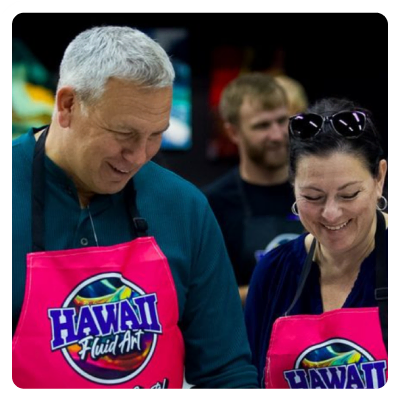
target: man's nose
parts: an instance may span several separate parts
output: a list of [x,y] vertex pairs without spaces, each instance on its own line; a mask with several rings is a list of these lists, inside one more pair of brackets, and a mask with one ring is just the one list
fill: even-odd
[[128,145],[124,147],[122,154],[124,159],[132,165],[141,166],[146,163],[147,159],[147,148],[145,139],[140,141],[134,141]]
[[270,126],[269,135],[269,139],[272,141],[280,142],[285,141],[288,136],[288,131],[286,127],[276,122]]

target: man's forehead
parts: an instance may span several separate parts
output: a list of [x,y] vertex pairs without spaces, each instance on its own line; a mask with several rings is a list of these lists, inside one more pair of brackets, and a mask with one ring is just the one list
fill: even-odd
[[255,99],[249,99],[244,99],[244,100],[241,106],[240,113],[242,116],[246,116],[253,115],[256,113],[263,113],[267,116],[270,115],[274,118],[284,117],[289,115],[289,111],[287,106],[281,105],[269,107],[263,104],[261,100]]

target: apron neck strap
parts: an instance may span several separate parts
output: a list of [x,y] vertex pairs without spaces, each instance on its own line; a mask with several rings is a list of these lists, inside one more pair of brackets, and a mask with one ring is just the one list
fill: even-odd
[[388,254],[385,243],[386,225],[385,219],[383,215],[380,211],[377,211],[377,228],[375,237],[376,255],[376,282],[375,297],[377,301],[387,300],[388,296]]
[[45,143],[49,129],[48,125],[36,141],[34,152],[32,167],[32,229],[32,248],[33,252],[40,252],[45,250],[44,239],[45,226],[44,215],[45,185],[45,169],[44,165],[45,153]]
[[[38,252],[45,251],[45,243],[44,239],[45,227],[44,209],[45,205],[45,189],[46,185],[45,174],[45,144],[50,126],[47,126],[36,142],[34,152],[32,167],[32,248],[33,252]],[[136,202],[136,192],[133,179],[131,179],[124,189],[124,197],[126,208],[129,214],[132,225],[131,224],[133,238],[147,236],[148,225],[145,219],[140,217]]]
[[302,268],[301,273],[300,281],[297,287],[297,290],[293,300],[290,306],[286,312],[285,312],[284,316],[288,316],[299,299],[301,295],[307,279],[309,275],[311,269],[312,261],[314,254],[316,246],[316,238],[314,238],[311,245],[309,252],[305,261]]
[[133,238],[147,236],[148,225],[146,220],[140,216],[137,206],[136,199],[136,192],[133,179],[131,179],[124,189],[124,196],[126,208],[130,216],[132,224],[131,226],[133,231]]
[[238,193],[240,197],[241,200],[245,218],[249,218],[253,215],[251,207],[246,195],[244,186],[244,182],[242,178],[241,177],[239,168],[238,168],[235,176],[237,185]]
[[379,211],[377,211],[377,228],[375,237],[376,255],[376,281],[375,298],[378,303],[379,311],[379,315],[383,340],[388,353],[388,249],[386,249],[385,239],[386,231],[386,223],[383,214]]

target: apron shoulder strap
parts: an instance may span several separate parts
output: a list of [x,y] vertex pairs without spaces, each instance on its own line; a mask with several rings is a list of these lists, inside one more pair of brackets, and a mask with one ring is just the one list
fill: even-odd
[[132,178],[126,186],[124,190],[124,196],[127,209],[132,220],[134,233],[133,232],[134,237],[140,237],[147,236],[148,225],[146,220],[144,218],[140,217],[136,202],[136,192],[133,179]]
[[235,177],[237,185],[238,194],[241,200],[244,214],[245,219],[246,218],[250,218],[253,214],[250,203],[249,202],[247,196],[245,192],[244,183],[241,177],[240,173],[239,168],[235,171]]
[[377,211],[377,227],[375,236],[376,258],[376,279],[375,298],[378,303],[379,311],[379,315],[383,339],[387,352],[388,350],[388,253],[385,242],[386,230],[386,225],[384,215],[379,211]]
[[306,281],[311,269],[312,261],[316,246],[316,238],[314,238],[307,256],[302,268],[300,277],[300,281],[298,285],[296,293],[292,302],[290,306],[286,312],[285,312],[284,316],[288,316],[299,299],[301,295],[306,282]]
[[44,234],[45,230],[44,213],[45,189],[45,170],[44,166],[45,144],[46,139],[49,129],[48,125],[42,133],[35,144],[32,168],[32,181],[31,204],[32,219],[31,223],[32,243],[32,248],[33,252],[41,252],[45,250],[45,245]]

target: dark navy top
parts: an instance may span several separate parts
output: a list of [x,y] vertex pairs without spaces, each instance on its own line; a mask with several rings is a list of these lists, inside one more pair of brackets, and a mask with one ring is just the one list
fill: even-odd
[[[248,285],[257,260],[252,254],[244,259],[243,254],[243,248],[246,241],[245,223],[246,217],[246,207],[250,208],[251,217],[264,217],[269,216],[278,218],[277,227],[269,225],[267,232],[263,234],[264,246],[260,250],[264,249],[274,237],[280,234],[291,233],[300,233],[304,231],[300,222],[294,222],[294,216],[291,212],[291,207],[295,200],[293,188],[289,182],[275,185],[258,185],[248,183],[240,178],[238,166],[236,167],[203,189],[222,231],[229,256],[233,266],[238,286]],[[293,221],[294,226],[290,231],[287,227],[280,228],[279,222]],[[266,222],[263,228],[266,232]],[[244,193],[241,194],[241,187]]]
[[[296,239],[288,242],[274,249],[265,255],[258,263],[253,274],[245,307],[245,318],[252,354],[252,360],[258,370],[259,385],[263,385],[263,373],[265,366],[266,356],[272,328],[274,321],[286,312],[293,300],[297,287],[303,265],[307,255],[304,244],[306,233]],[[375,273],[376,253],[374,249],[371,254],[363,261],[360,271],[353,288],[342,307],[346,308],[369,307],[378,306],[374,296],[375,284]],[[301,296],[290,315],[307,314],[323,314],[323,309],[319,283],[320,271],[317,263],[312,263],[312,267]],[[386,248],[388,243],[388,230],[386,230]]]

